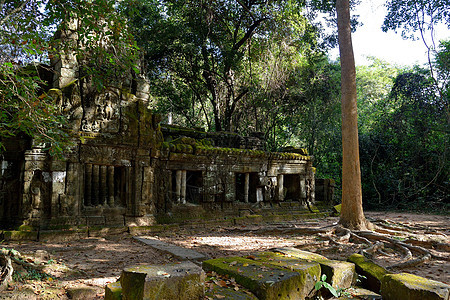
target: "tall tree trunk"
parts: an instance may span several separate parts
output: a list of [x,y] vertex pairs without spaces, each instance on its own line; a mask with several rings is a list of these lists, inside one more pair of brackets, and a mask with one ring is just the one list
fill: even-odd
[[342,117],[342,141],[343,153],[342,176],[342,205],[340,219],[339,223],[345,227],[351,229],[368,229],[369,225],[364,216],[362,205],[361,176],[359,156],[358,128],[357,121],[357,104],[356,81],[356,75],[354,58],[351,37],[350,15],[349,0],[337,0],[336,4],[338,27],[338,33],[341,68],[341,95]]

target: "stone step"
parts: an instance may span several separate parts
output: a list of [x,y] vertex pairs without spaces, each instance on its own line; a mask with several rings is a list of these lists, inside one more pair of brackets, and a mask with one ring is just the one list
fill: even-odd
[[203,262],[203,269],[206,271],[213,271],[221,275],[229,276],[235,278],[236,282],[248,289],[260,299],[266,300],[291,299],[304,299],[311,296],[315,293],[314,285],[320,277],[320,267],[318,263],[302,261],[297,259],[292,258],[289,262],[281,263],[275,262],[268,259],[258,258],[251,259],[239,257],[228,257],[209,260]]

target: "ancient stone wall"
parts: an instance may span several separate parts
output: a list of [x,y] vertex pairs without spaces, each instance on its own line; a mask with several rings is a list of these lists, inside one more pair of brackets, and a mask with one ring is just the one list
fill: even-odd
[[[135,76],[99,91],[93,89],[91,79],[80,75],[80,67],[84,61],[79,61],[69,47],[51,60],[54,71],[53,90],[55,99],[62,113],[68,118],[73,137],[73,146],[62,159],[50,156],[43,145],[34,145],[30,138],[16,139],[9,143],[1,161],[0,194],[0,220],[4,227],[26,224],[43,229],[59,228],[63,226],[113,226],[148,225],[154,223],[158,215],[168,214],[181,206],[200,207],[212,212],[228,211],[237,206],[258,207],[283,202],[294,202],[305,205],[314,201],[314,176],[312,160],[303,149],[291,148],[288,152],[270,153],[264,150],[264,142],[258,134],[248,137],[226,132],[212,133],[174,126],[160,125],[161,118],[148,110],[149,84],[144,77]],[[78,46],[76,22],[59,34],[70,45]]]

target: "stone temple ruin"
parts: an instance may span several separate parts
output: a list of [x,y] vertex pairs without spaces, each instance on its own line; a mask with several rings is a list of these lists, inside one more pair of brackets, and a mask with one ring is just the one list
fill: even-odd
[[88,79],[82,78],[78,71],[78,63],[74,55],[67,52],[52,61],[53,73],[48,85],[63,92],[55,96],[62,113],[67,116],[72,130],[76,137],[75,145],[65,159],[52,158],[43,147],[35,144],[28,138],[15,138],[4,142],[6,149],[1,156],[0,201],[0,221],[3,228],[14,227],[25,224],[42,229],[49,229],[67,225],[136,226],[148,225],[182,218],[221,217],[225,215],[238,215],[244,211],[251,213],[256,209],[275,210],[279,207],[299,207],[306,210],[307,204],[315,203],[315,182],[312,156],[308,156],[305,150],[292,148],[289,152],[270,153],[263,150],[264,141],[257,136],[243,137],[236,134],[223,132],[213,133],[161,124],[161,117],[148,110],[149,85],[145,78],[136,78],[116,88],[109,88],[100,93],[93,93]]

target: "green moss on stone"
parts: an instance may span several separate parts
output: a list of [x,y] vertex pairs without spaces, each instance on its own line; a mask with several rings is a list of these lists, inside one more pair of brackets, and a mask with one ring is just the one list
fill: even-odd
[[12,241],[31,240],[37,240],[38,234],[37,232],[33,231],[34,232],[22,231],[3,231],[3,239],[7,241]]
[[355,265],[352,263],[333,260],[330,260],[318,254],[299,250],[292,248],[281,248],[273,250],[280,253],[268,252],[258,254],[258,257],[263,256],[271,259],[275,261],[279,261],[289,264],[292,262],[297,263],[302,262],[317,263],[320,265],[321,273],[327,275],[327,282],[336,288],[348,288],[354,283],[356,275],[355,270]]
[[18,231],[28,232],[33,231],[34,231],[34,230],[33,226],[27,225],[20,225],[18,229]]
[[119,281],[117,282],[111,283],[105,286],[105,300],[121,300],[122,298],[122,290],[120,282]]
[[445,284],[440,282],[431,280],[411,274],[405,273],[401,273],[399,274],[388,274],[383,277],[381,283],[381,294],[383,299],[390,300],[398,299],[431,300],[448,300],[450,296],[450,285]]
[[239,257],[229,257],[203,261],[203,267],[205,270],[214,271],[219,274],[232,277],[240,284],[247,288],[253,293],[261,299],[304,299],[313,288],[315,282],[320,275],[320,268],[318,264],[305,266],[305,268],[299,267],[294,271],[287,265],[283,267],[277,266],[268,261],[258,260],[252,260]]
[[380,291],[381,281],[385,275],[390,274],[387,270],[380,266],[376,264],[367,258],[362,255],[358,254],[353,254],[346,260],[355,264],[357,273],[367,278],[362,280],[363,287],[367,288],[377,293]]

